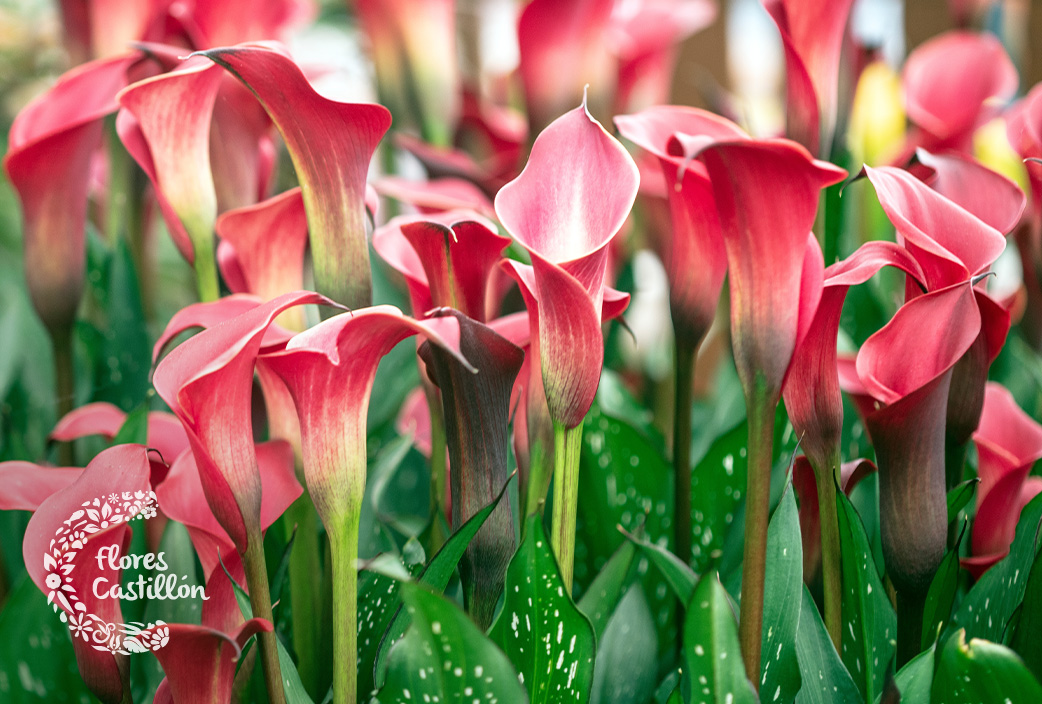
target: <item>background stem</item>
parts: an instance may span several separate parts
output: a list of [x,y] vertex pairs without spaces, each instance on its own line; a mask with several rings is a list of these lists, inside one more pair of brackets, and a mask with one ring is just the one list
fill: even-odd
[[429,554],[435,554],[441,547],[447,538],[443,530],[442,517],[450,521],[445,504],[447,472],[447,446],[445,426],[440,395],[437,389],[432,389],[426,394],[429,407],[431,426],[431,454],[430,458],[431,472],[430,502],[431,530],[430,536],[431,542]]
[[[274,624],[267,571],[262,538],[259,529],[248,533],[248,546],[243,558],[243,562],[253,616],[265,619]],[[257,634],[267,692],[270,704],[285,704],[285,697],[277,648],[276,634],[271,631]]]
[[895,669],[898,669],[915,657],[921,651],[923,616],[925,605],[925,595],[912,594],[906,591],[898,591],[896,596],[897,626],[897,649]]
[[763,394],[754,394],[747,402],[749,439],[748,446],[748,478],[746,499],[745,539],[743,560],[739,628],[740,643],[746,672],[755,689],[759,692],[767,533],[769,520],[770,494],[774,424],[774,407]]
[[[53,348],[55,371],[55,392],[57,419],[61,419],[75,407],[75,384],[72,330],[71,325],[56,329],[50,330]],[[63,466],[75,466],[74,450],[72,442],[59,442],[58,447],[58,465]]]
[[675,345],[675,399],[673,439],[675,545],[676,555],[686,564],[690,562],[692,549],[691,494],[692,471],[690,462],[692,389],[697,345],[691,346],[677,337]]
[[583,423],[570,429],[555,421],[554,426],[555,435],[554,496],[551,543],[560,568],[565,588],[570,595],[573,579],[575,531],[578,491],[579,459],[580,455]]

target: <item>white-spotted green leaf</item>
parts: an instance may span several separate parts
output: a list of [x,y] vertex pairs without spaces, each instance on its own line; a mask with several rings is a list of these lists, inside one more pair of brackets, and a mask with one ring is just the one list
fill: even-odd
[[948,622],[955,601],[959,578],[959,550],[967,525],[964,519],[962,529],[953,549],[947,551],[932,580],[927,594],[924,608],[921,650],[928,648],[933,644],[944,624]]
[[760,694],[763,702],[791,703],[800,689],[801,681],[796,646],[801,614],[803,583],[803,563],[802,544],[797,507],[791,483],[788,483],[768,527],[762,636]]
[[931,704],[968,704],[982,702],[1001,704],[1036,704],[1042,701],[1042,687],[1015,652],[1002,645],[977,638],[966,641],[965,631],[960,629],[946,643],[938,660],[931,690]]
[[[934,669],[934,661],[936,644],[932,644],[928,649],[922,652],[904,665],[896,675],[893,681],[903,702],[929,702]],[[877,703],[881,703],[882,695],[876,698]]]
[[746,677],[737,632],[737,623],[726,593],[714,572],[701,577],[687,605],[683,631],[684,685],[688,704],[749,704],[758,701],[754,689]]
[[525,538],[508,566],[503,607],[490,632],[490,637],[502,648],[516,668],[533,704],[568,703],[584,704],[588,701],[593,680],[595,637],[592,625],[575,605],[566,591],[539,516],[529,517],[526,524]]
[[853,506],[843,493],[839,492],[837,497],[843,583],[841,657],[865,701],[873,701],[882,690],[887,666],[893,656],[896,642],[896,615],[887,597],[873,561],[871,550],[861,520]]
[[459,608],[444,598],[414,583],[402,583],[401,593],[411,624],[403,638],[392,647],[389,655],[386,682],[374,699],[381,704],[413,704],[431,702],[480,702],[484,704],[523,704],[528,701],[526,692],[519,682],[517,674],[504,653],[482,633]]
[[632,542],[627,541],[620,546],[598,574],[577,604],[580,610],[586,615],[594,629],[597,640],[601,638],[628,581],[636,550]]
[[802,680],[802,685],[794,700],[798,704],[830,704],[834,702],[857,702],[861,696],[834,647],[809,591],[804,587],[802,591],[802,605],[796,649]]
[[949,635],[955,628],[965,628],[968,638],[982,638],[997,642],[1003,642],[1007,625],[1024,598],[1030,570],[1038,553],[1040,540],[1038,534],[1042,513],[1042,493],[1033,499],[1022,511],[1009,555],[987,571],[968,593],[953,616],[945,635]]
[[600,704],[644,704],[651,696],[655,688],[657,639],[653,618],[639,585],[632,585],[621,600],[608,622],[602,637],[598,641],[591,701]]
[[1036,557],[1030,573],[1018,623],[1010,646],[1024,659],[1025,663],[1037,678],[1042,682],[1042,643],[1038,637],[1042,630],[1042,555]]

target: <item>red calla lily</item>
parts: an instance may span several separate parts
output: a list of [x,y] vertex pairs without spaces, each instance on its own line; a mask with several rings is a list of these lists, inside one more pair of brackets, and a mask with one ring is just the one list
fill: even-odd
[[1042,488],[1042,479],[1028,476],[1035,462],[1042,457],[1042,427],[1019,407],[1009,391],[997,383],[989,382],[986,389],[980,425],[972,437],[978,449],[980,483],[977,490],[977,512],[971,537],[972,557],[963,559],[961,564],[977,578],[1008,553],[1021,510]]
[[84,470],[77,467],[47,467],[24,461],[8,461],[0,463],[0,483],[5,489],[0,495],[0,510],[12,510],[35,511],[41,503],[55,493],[65,488],[77,480]]
[[[214,300],[219,294],[214,257],[213,229],[217,214],[217,200],[210,164],[210,134],[214,103],[223,77],[221,71],[203,59],[192,58],[176,70],[137,82],[119,93],[120,105],[133,116],[133,121],[124,116],[121,136],[127,149],[152,180],[165,214],[173,213],[191,243],[192,261],[196,268],[200,293],[205,300]],[[176,224],[170,229],[176,240],[180,235],[180,228]]]
[[598,114],[608,112],[615,79],[615,63],[605,41],[605,34],[609,28],[614,4],[613,0],[581,0],[564,4],[553,0],[534,0],[523,7],[518,22],[518,36],[520,55],[520,74],[524,90],[530,130],[533,134],[540,131],[582,98],[587,84],[592,88],[591,105]]
[[957,152],[934,154],[919,148],[916,152],[916,163],[928,172],[923,179],[934,190],[959,205],[1003,235],[1007,235],[1016,227],[1026,208],[1026,197],[1017,184],[1003,175],[989,169],[973,158]]
[[764,0],[764,5],[774,20],[781,34],[785,54],[786,70],[788,135],[805,146],[811,153],[829,153],[837,116],[838,86],[840,59],[847,23],[854,0]]
[[[889,573],[900,598],[912,603],[921,602],[945,550],[947,538],[947,512],[945,482],[945,423],[952,369],[980,334],[981,319],[973,289],[968,281],[920,296],[901,307],[891,321],[863,344],[856,361],[857,374],[869,394],[877,401],[877,408],[864,418],[875,446],[880,474],[880,508],[883,549]],[[921,628],[918,624],[908,622],[904,627]]]
[[949,148],[968,152],[973,130],[999,113],[997,102],[1012,97],[1018,86],[1017,71],[998,38],[992,34],[952,31],[926,41],[908,55],[902,76],[906,109],[909,119],[919,128],[919,134],[912,137],[911,141],[932,151]]
[[[224,213],[217,219],[216,230],[222,241],[218,253],[229,246],[246,288],[245,292],[254,294],[263,300],[269,300],[281,294],[302,289],[304,282],[304,262],[308,232],[306,215],[300,189],[294,188],[260,203]],[[280,324],[295,330],[303,330],[304,324],[299,307],[284,313],[279,319]]]
[[316,288],[333,299],[354,308],[366,306],[371,302],[371,277],[365,228],[365,193],[366,175],[373,152],[390,124],[390,113],[380,105],[342,103],[327,99],[315,92],[299,68],[276,44],[241,44],[201,52],[236,77],[255,94],[281,133],[297,172],[308,220],[310,245],[314,263]]
[[21,201],[24,225],[25,271],[30,297],[39,316],[50,330],[65,329],[74,320],[82,289],[85,266],[85,230],[91,159],[101,144],[104,117],[117,110],[116,95],[126,84],[126,73],[134,58],[122,56],[84,64],[64,74],[51,89],[30,103],[16,116],[10,130],[4,168]]
[[387,176],[374,181],[372,185],[378,193],[414,207],[421,213],[428,214],[453,210],[471,210],[486,217],[494,217],[494,209],[491,201],[480,188],[470,181],[458,178],[448,177],[425,181],[411,181],[396,177]]
[[[119,599],[96,598],[91,586],[96,578],[114,579],[110,570],[100,568],[101,561],[92,559],[97,550],[114,545],[125,548],[131,538],[122,511],[121,497],[116,503],[109,503],[109,496],[122,497],[125,491],[144,499],[149,491],[150,467],[146,448],[139,445],[120,445],[101,452],[72,483],[54,493],[41,503],[30,520],[23,541],[23,557],[30,576],[43,593],[66,614],[65,619],[90,614],[115,625],[122,622]],[[81,674],[90,690],[106,704],[118,704],[124,701],[123,692],[129,685],[127,656],[114,653],[104,646],[105,639],[96,641],[86,631],[72,640]],[[85,504],[96,501],[107,510],[106,516],[121,516],[118,520],[100,516],[95,523],[100,529],[89,534],[89,551],[76,560],[75,569],[71,569],[75,549],[64,550],[55,540],[68,519],[79,511],[82,517]],[[80,605],[65,596],[69,589],[73,589]]]
[[717,18],[717,7],[713,0],[640,0],[636,2],[617,2],[612,11],[608,31],[608,41],[618,54],[617,83],[614,105],[615,113],[646,108],[667,102],[669,98],[681,43],[689,37],[707,27]]
[[[335,316],[291,339],[285,349],[265,355],[264,364],[284,381],[293,397],[300,423],[304,471],[307,488],[330,538],[335,591],[333,603],[334,624],[334,662],[352,663],[356,660],[357,616],[357,578],[356,565],[360,512],[366,476],[366,420],[369,399],[377,368],[382,357],[405,338],[417,333],[459,356],[459,328],[455,317],[431,318],[421,321],[411,319],[392,306],[375,306]],[[357,673],[355,667],[339,667],[334,670],[334,695],[336,702],[349,701],[356,693]]]

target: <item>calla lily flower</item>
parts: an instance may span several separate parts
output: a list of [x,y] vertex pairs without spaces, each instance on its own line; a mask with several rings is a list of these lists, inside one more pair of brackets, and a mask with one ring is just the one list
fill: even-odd
[[357,682],[356,660],[357,616],[357,578],[356,565],[360,512],[366,476],[366,418],[370,394],[379,362],[385,354],[405,338],[418,333],[459,356],[459,327],[455,318],[445,317],[419,321],[408,317],[392,306],[377,306],[335,316],[291,339],[284,350],[265,355],[264,363],[286,383],[295,403],[301,427],[304,472],[307,488],[330,538],[334,586],[334,661],[343,665],[334,669],[334,702],[355,701]]
[[534,0],[523,7],[518,22],[518,36],[520,55],[520,72],[531,134],[540,131],[584,96],[584,86],[588,84],[592,89],[591,105],[597,114],[608,113],[615,82],[615,62],[605,40],[615,3],[611,0],[584,0],[563,4],[554,0]]
[[761,140],[717,141],[704,137],[685,140],[685,149],[704,164],[712,186],[727,255],[731,305],[731,329],[734,358],[744,393],[749,423],[749,462],[745,550],[743,562],[743,590],[739,623],[743,658],[747,677],[756,684],[760,681],[765,561],[775,412],[795,350],[809,329],[822,294],[824,259],[812,231],[821,189],[842,179],[847,172],[830,164],[815,160],[806,149],[789,140]]
[[[191,243],[192,261],[196,268],[199,289],[202,300],[214,300],[219,296],[213,238],[214,225],[217,215],[217,202],[210,162],[210,133],[213,107],[223,76],[219,69],[203,59],[192,58],[176,70],[137,82],[119,94],[120,105],[133,116],[133,123],[124,117],[122,136],[127,149],[152,180],[158,195],[176,216]],[[144,139],[139,142],[133,124]]]
[[918,148],[915,159],[917,165],[927,172],[923,180],[934,190],[959,205],[1003,235],[1008,235],[1018,224],[1026,209],[1026,196],[1017,184],[1005,176],[990,169],[971,157],[957,152],[934,154]]
[[[283,295],[202,332],[178,346],[159,363],[153,375],[153,385],[184,425],[198,468],[204,494],[212,512],[243,558],[253,611],[257,617],[271,620],[271,606],[261,532],[262,491],[251,427],[251,394],[255,363],[268,329],[281,312],[296,305],[333,303],[319,294],[301,291]],[[281,701],[283,689],[274,635],[262,634],[259,640],[268,696]],[[175,318],[170,325],[183,324]]]
[[408,285],[414,316],[421,316],[433,307],[452,307],[479,321],[486,321],[486,304],[488,281],[510,239],[497,234],[495,224],[471,212],[454,210],[423,216],[398,216],[374,232],[373,245],[380,256],[405,277]]
[[1007,137],[1014,150],[1024,160],[1029,183],[1031,207],[1022,224],[1017,230],[1015,238],[1023,268],[1023,276],[1027,299],[1022,329],[1032,346],[1038,349],[1042,346],[1042,163],[1029,160],[1042,158],[1042,86],[1036,86],[1012,108],[1007,116]]
[[[146,498],[149,491],[150,467],[146,448],[139,445],[120,445],[101,452],[73,482],[42,501],[30,520],[23,541],[23,557],[30,577],[55,606],[63,612],[63,621],[84,614],[91,614],[111,624],[121,623],[120,600],[95,597],[91,585],[100,575],[111,580],[112,574],[100,568],[97,560],[80,558],[71,570],[75,548],[56,542],[56,538],[67,521],[78,511],[82,517],[85,504],[99,500],[98,511],[105,509],[112,518],[98,519],[95,524],[100,528],[88,536],[92,552],[107,546],[126,547],[130,537],[122,496]],[[90,690],[105,704],[118,704],[124,701],[124,691],[130,686],[127,656],[114,653],[105,646],[105,639],[89,643],[90,636],[85,635],[72,638],[81,675]],[[121,497],[114,503],[110,502],[109,496]],[[66,596],[74,591],[76,599]]]
[[456,58],[456,9],[454,0],[361,0],[354,5],[362,27],[368,36],[381,98],[400,120],[410,115],[417,118],[424,139],[432,144],[444,146],[450,143],[460,112],[460,78]]
[[540,307],[538,329],[543,378],[552,417],[569,428],[579,425],[592,403],[604,358],[600,327],[608,246],[623,224],[634,202],[639,182],[637,168],[623,147],[594,120],[582,105],[559,118],[536,139],[529,162],[520,176],[500,190],[494,203],[503,227],[532,255],[533,275],[529,289]]
[[980,335],[981,318],[973,288],[968,281],[919,296],[902,306],[886,326],[867,340],[857,355],[856,371],[867,392],[876,400],[876,408],[864,418],[876,451],[880,480],[880,515],[883,552],[889,576],[896,589],[899,609],[898,660],[905,663],[919,648],[922,623],[922,610],[927,590],[946,548],[948,526],[945,479],[945,425],[952,369]]
[[968,151],[973,130],[997,115],[1001,101],[1012,97],[1018,86],[1017,71],[998,38],[991,34],[952,31],[926,41],[908,55],[902,77],[908,118],[918,129],[918,133],[910,136],[911,143],[935,151],[947,148]]
[[[218,259],[226,280],[233,279],[228,274],[232,266],[238,267],[235,271],[241,274],[246,289],[240,292],[256,294],[261,300],[269,300],[281,294],[302,289],[304,282],[304,263],[308,231],[306,215],[300,189],[295,188],[257,204],[223,213],[217,220],[216,231],[222,241],[218,249]],[[280,325],[300,331],[304,326],[300,308],[292,308],[279,317]]]
[[25,271],[30,297],[39,316],[50,331],[66,329],[74,321],[82,290],[85,265],[85,233],[89,179],[92,157],[101,144],[104,117],[117,110],[116,95],[126,84],[126,74],[134,58],[122,56],[84,64],[64,74],[51,89],[25,107],[16,117],[11,128],[4,168],[21,201],[24,225]]
[[[419,349],[430,377],[441,391],[449,453],[453,470],[450,476],[452,503],[452,527],[456,529],[494,500],[508,480],[507,457],[511,392],[523,360],[522,350],[490,328],[457,311],[450,314],[459,322],[459,352],[468,360],[467,365],[454,353],[426,343]],[[508,502],[501,502],[468,546],[461,565],[461,573],[468,610],[482,628],[489,628],[502,591],[507,567],[515,548],[512,513]]]
[[665,193],[669,200],[673,232],[662,257],[667,266],[670,283],[670,306],[676,335],[695,345],[701,341],[713,320],[727,268],[727,260],[723,237],[708,175],[702,163],[686,159],[680,142],[674,139],[674,134],[709,137],[720,140],[744,139],[748,136],[736,125],[721,117],[698,109],[675,106],[657,106],[633,115],[617,116],[614,121],[621,135],[657,158],[665,180]]
[[354,308],[364,307],[371,302],[371,276],[365,227],[365,193],[366,175],[372,155],[390,124],[390,113],[380,105],[342,103],[327,99],[315,92],[297,65],[275,44],[243,44],[207,50],[201,53],[227,70],[255,94],[281,133],[297,172],[308,220],[310,245],[314,263],[316,288],[339,302]]
[[972,437],[978,449],[980,482],[977,492],[977,511],[971,536],[972,557],[963,559],[961,564],[977,578],[1009,552],[1021,510],[1036,495],[1042,491],[1042,478],[1028,476],[1034,464],[1042,455],[1042,427],[1018,406],[1009,391],[997,383],[989,382],[986,389],[980,425]]
[[717,7],[713,0],[640,0],[636,2],[617,2],[612,11],[608,31],[609,42],[618,55],[617,82],[614,104],[616,113],[646,108],[668,102],[681,42],[712,24],[717,15]]
[[494,217],[494,209],[491,201],[480,188],[470,181],[458,178],[448,177],[418,182],[390,176],[386,176],[376,180],[371,184],[378,193],[414,207],[422,214],[427,214],[455,210],[471,210],[486,217]]
[[788,121],[787,127],[789,137],[801,143],[811,152],[828,154],[837,117],[839,67],[841,51],[853,0],[764,0],[764,5],[776,23],[781,34],[785,53]]
[[[115,437],[126,420],[127,414],[114,405],[106,402],[98,402],[81,406],[60,419],[50,434],[49,439],[66,442],[92,435],[99,435],[111,440]],[[152,411],[148,413],[147,430],[147,443],[150,448],[159,452],[165,462],[173,462],[188,446],[188,439],[182,426],[174,415],[162,411]],[[158,485],[153,474],[153,485]]]

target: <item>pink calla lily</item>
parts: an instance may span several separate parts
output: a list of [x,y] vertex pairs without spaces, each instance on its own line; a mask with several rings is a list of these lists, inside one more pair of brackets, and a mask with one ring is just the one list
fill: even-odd
[[785,55],[787,93],[788,135],[814,153],[829,153],[837,117],[838,85],[841,49],[853,0],[764,0],[764,4],[781,33]]
[[85,268],[88,185],[92,157],[101,144],[104,117],[117,110],[116,95],[126,84],[132,57],[120,56],[82,65],[68,72],[48,91],[25,107],[14,120],[8,139],[8,151],[4,158],[4,168],[21,201],[24,226],[25,266],[29,295],[40,318],[50,330],[60,330],[72,324],[80,298]]
[[380,105],[342,103],[327,99],[315,92],[299,68],[276,44],[243,44],[235,46],[211,49],[201,53],[236,77],[255,94],[282,135],[297,172],[308,220],[310,245],[314,263],[317,289],[339,302],[352,307],[363,307],[371,302],[371,277],[365,228],[365,193],[366,175],[372,154],[390,124],[390,113]]
[[[124,515],[123,496],[145,498],[150,490],[149,481],[150,467],[146,448],[139,445],[121,445],[101,452],[71,484],[57,491],[40,503],[28,525],[22,547],[26,567],[32,580],[66,616],[90,614],[112,624],[122,623],[119,599],[96,598],[91,586],[96,578],[114,579],[110,570],[100,568],[101,562],[85,555],[76,561],[75,570],[71,569],[73,556],[78,551],[55,541],[66,522],[77,513],[83,517],[87,502],[97,502],[97,519],[91,519],[98,529],[88,535],[91,553],[114,544],[123,549],[129,542],[129,515]],[[124,701],[124,691],[129,685],[127,656],[113,653],[105,646],[97,650],[86,635],[72,639],[81,674],[90,690],[106,704],[118,704]],[[73,590],[78,600],[67,595]],[[117,502],[109,502],[112,496],[118,497]]]

